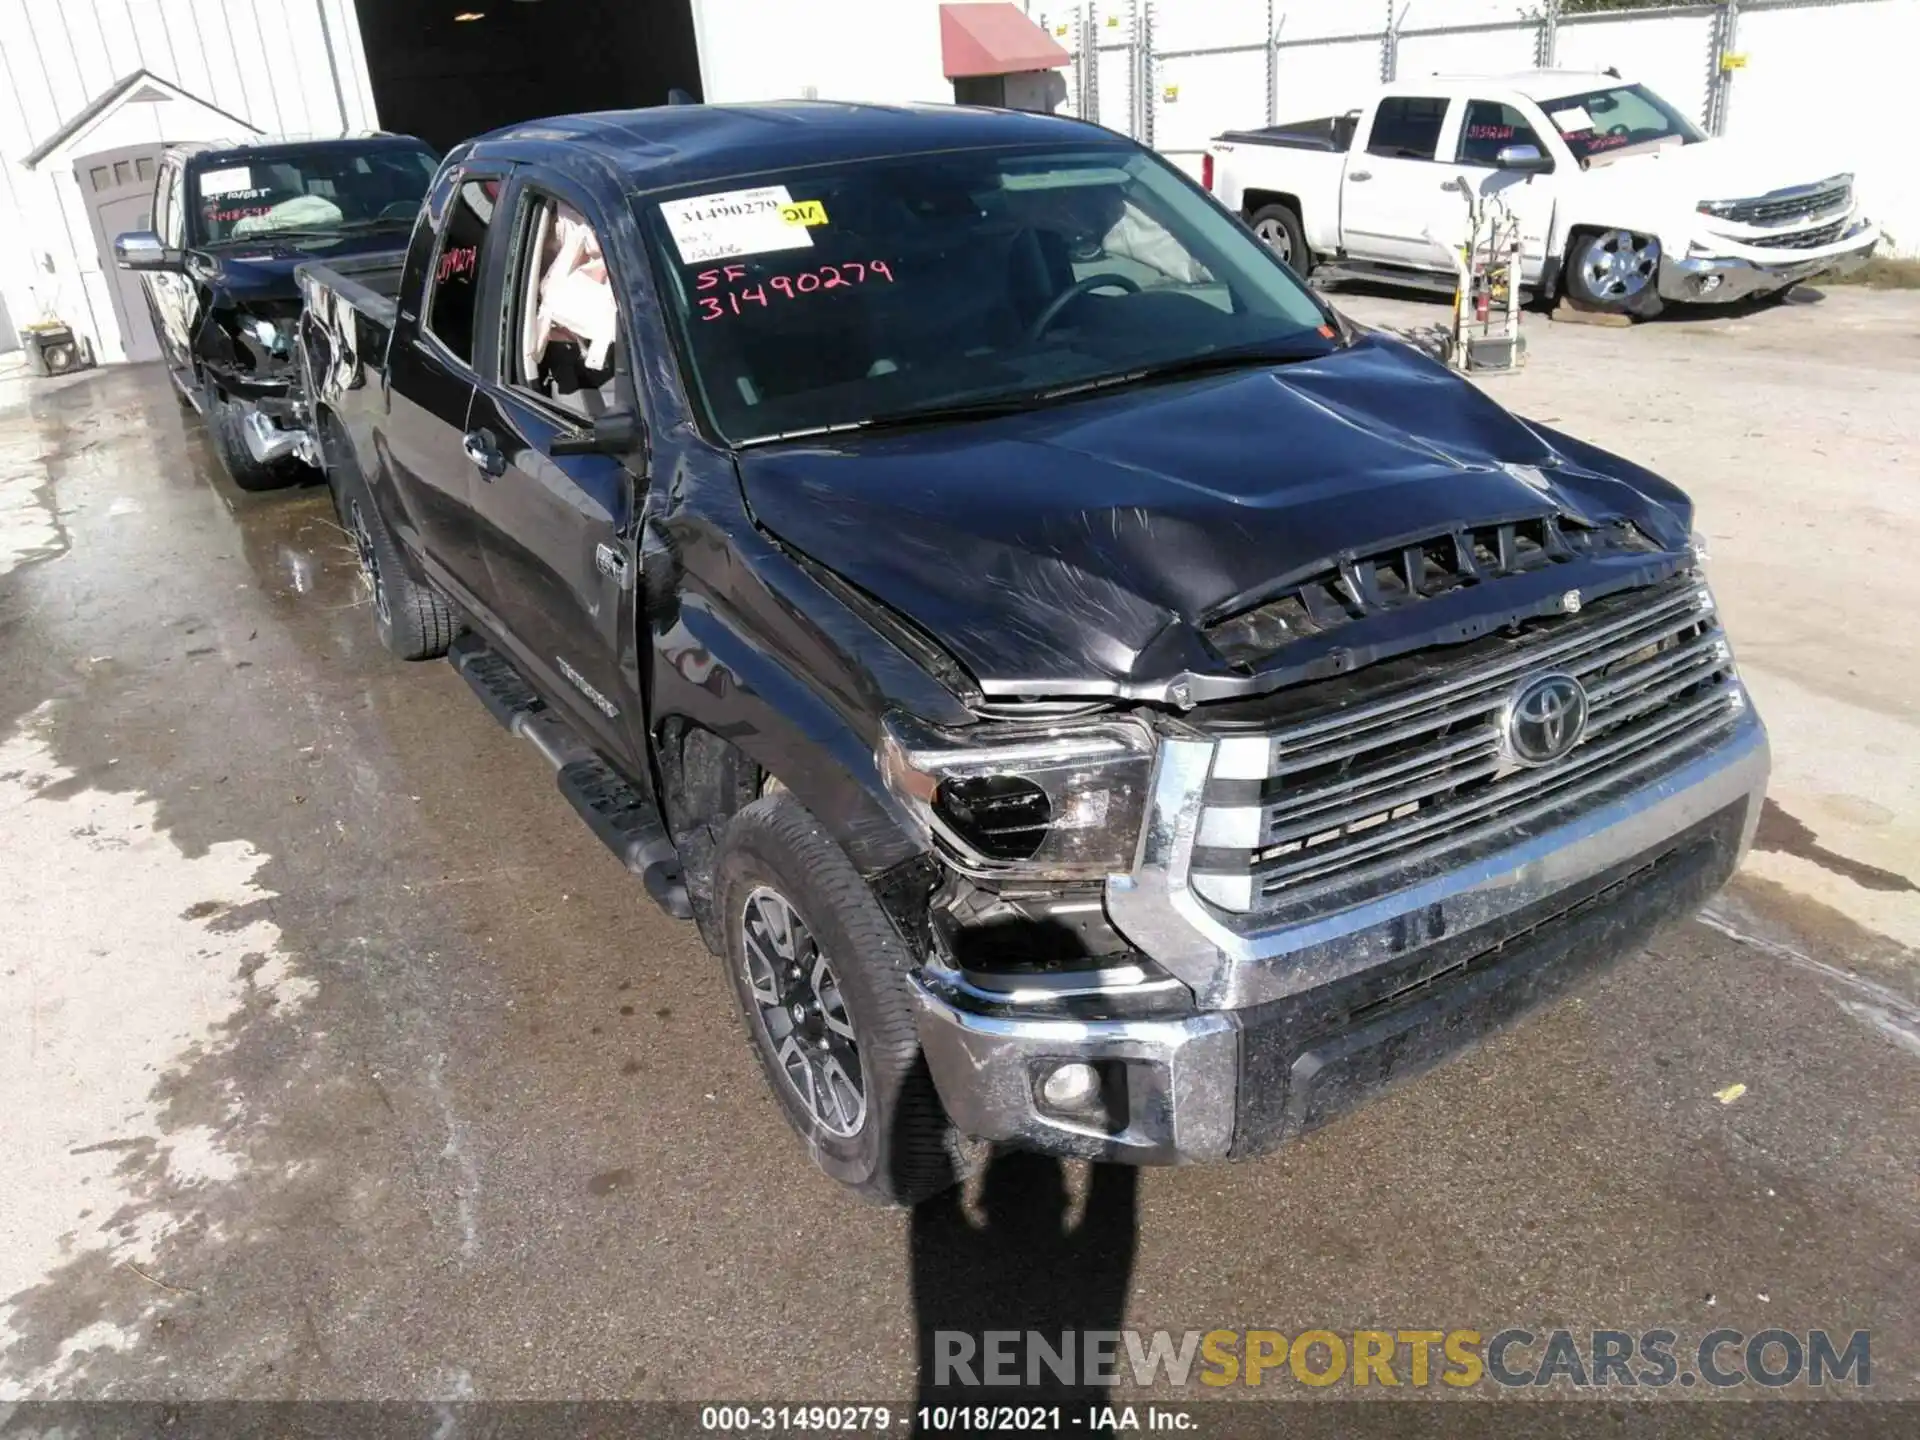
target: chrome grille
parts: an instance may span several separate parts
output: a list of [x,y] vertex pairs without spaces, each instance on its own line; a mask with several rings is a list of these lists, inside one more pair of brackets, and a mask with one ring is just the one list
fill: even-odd
[[[1631,776],[1650,776],[1708,734],[1729,723],[1745,703],[1706,587],[1690,580],[1548,629],[1494,658],[1379,700],[1314,718],[1267,735],[1230,737],[1219,742],[1193,852],[1190,883],[1203,898],[1232,911],[1266,910],[1338,887],[1356,887],[1462,847],[1486,842],[1540,815],[1577,806]],[[1585,735],[1566,756],[1535,769],[1510,760],[1502,742],[1502,717],[1518,686],[1547,671],[1574,675],[1588,691],[1589,713]]]
[[1769,245],[1777,248],[1810,249],[1829,244],[1841,238],[1847,223],[1844,219],[1814,229],[1781,236],[1769,241]]
[[1852,198],[1850,181],[1842,181],[1835,184],[1786,194],[1765,196],[1717,204],[1711,213],[1739,223],[1763,226],[1784,226],[1843,207],[1850,207]]

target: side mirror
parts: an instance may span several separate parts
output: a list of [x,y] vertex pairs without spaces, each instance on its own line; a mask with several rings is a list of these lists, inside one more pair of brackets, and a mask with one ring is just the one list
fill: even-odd
[[638,415],[631,411],[607,411],[594,418],[590,430],[585,433],[556,435],[549,445],[550,454],[557,456],[597,454],[622,457],[644,451],[645,427]]
[[180,271],[183,267],[179,252],[169,252],[158,235],[150,231],[135,231],[121,234],[113,240],[113,252],[118,268],[130,271]]
[[1496,152],[1495,161],[1498,168],[1532,172],[1551,172],[1554,163],[1535,145],[1528,142],[1503,146]]

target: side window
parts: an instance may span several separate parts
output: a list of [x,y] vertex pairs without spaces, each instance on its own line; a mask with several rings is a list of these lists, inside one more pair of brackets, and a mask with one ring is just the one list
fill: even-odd
[[480,276],[480,259],[501,183],[494,179],[468,179],[460,185],[451,202],[432,271],[425,326],[455,357],[468,364],[473,362],[476,313]]
[[1394,96],[1382,100],[1378,106],[1367,148],[1369,154],[1388,158],[1435,159],[1448,101],[1444,98]]
[[1533,145],[1544,155],[1548,153],[1537,133],[1517,108],[1498,102],[1474,100],[1467,107],[1456,157],[1460,163],[1500,169],[1497,157],[1500,150],[1513,145]]
[[583,215],[565,203],[530,190],[512,283],[500,369],[503,380],[565,410],[588,418],[615,406],[614,376],[620,328],[615,293],[599,238]]

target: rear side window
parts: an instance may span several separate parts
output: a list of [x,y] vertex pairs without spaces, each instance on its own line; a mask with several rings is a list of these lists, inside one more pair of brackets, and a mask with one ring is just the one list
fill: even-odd
[[1445,98],[1394,96],[1380,101],[1369,140],[1368,153],[1383,157],[1434,160],[1448,103]]
[[1544,155],[1548,153],[1537,133],[1518,109],[1500,102],[1474,100],[1467,106],[1456,158],[1462,164],[1499,168],[1498,154],[1504,148],[1517,145],[1533,145]]
[[435,259],[425,328],[462,362],[472,364],[481,256],[499,192],[498,180],[469,179],[459,186],[448,209],[448,216]]

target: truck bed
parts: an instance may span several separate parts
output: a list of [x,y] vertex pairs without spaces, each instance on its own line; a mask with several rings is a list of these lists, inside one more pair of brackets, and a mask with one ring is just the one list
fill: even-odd
[[395,317],[396,300],[406,255],[403,250],[347,258],[332,262],[313,262],[297,267],[295,272],[303,297],[312,297],[312,286],[322,286],[363,317],[389,329]]
[[1341,115],[1285,123],[1255,129],[1224,132],[1216,138],[1224,142],[1268,145],[1331,152],[1344,152],[1350,148],[1361,111],[1355,110]]
[[405,251],[376,253],[335,262],[315,262],[297,266],[295,274],[303,303],[298,342],[307,381],[307,399],[316,416],[333,416],[352,434],[361,432],[372,417],[369,398],[385,393],[380,380],[386,364],[388,342],[396,320],[398,291],[406,257]]

